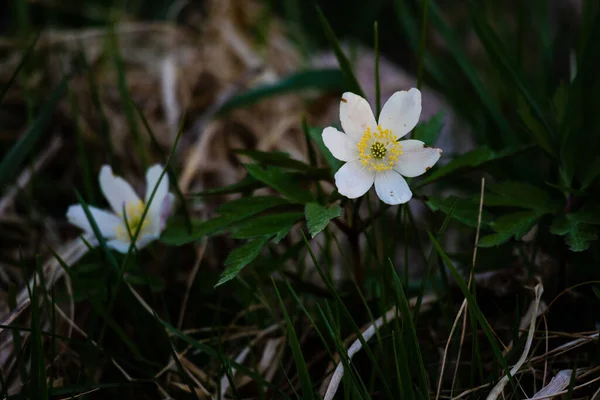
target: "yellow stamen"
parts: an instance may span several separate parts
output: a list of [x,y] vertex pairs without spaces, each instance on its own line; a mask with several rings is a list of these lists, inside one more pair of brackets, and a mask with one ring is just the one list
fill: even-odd
[[[117,239],[127,242],[134,236],[137,231],[140,224],[145,207],[145,204],[139,200],[136,202],[128,202],[125,206],[125,217],[120,212],[119,215],[123,220],[124,224],[117,227],[116,235]],[[142,224],[138,238],[147,230],[150,224],[150,216],[147,212]],[[127,225],[128,229],[124,226]]]
[[395,166],[398,161],[399,157],[402,153],[402,146],[397,141],[397,137],[393,135],[389,129],[383,129],[379,124],[377,130],[372,133],[370,127],[367,128],[357,145],[359,152],[359,159],[364,167],[371,171],[383,171],[390,170]]

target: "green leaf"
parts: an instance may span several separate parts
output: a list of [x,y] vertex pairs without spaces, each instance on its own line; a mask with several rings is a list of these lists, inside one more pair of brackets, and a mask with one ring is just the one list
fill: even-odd
[[8,91],[13,84],[15,80],[26,63],[34,48],[40,36],[39,32],[34,38],[31,43],[26,50],[22,53],[20,62],[19,63],[7,82],[2,87],[0,90],[0,105],[2,104],[5,97]]
[[225,269],[215,287],[219,286],[235,278],[241,271],[245,267],[257,258],[262,250],[268,242],[269,238],[259,238],[250,241],[232,251],[225,260]]
[[556,158],[556,153],[554,149],[554,146],[548,134],[541,123],[536,120],[523,98],[519,97],[517,101],[517,111],[528,131],[541,148],[542,147],[548,154]]
[[263,186],[260,182],[250,175],[247,175],[238,182],[233,184],[218,188],[212,189],[207,190],[202,192],[192,194],[192,196],[203,197],[221,195],[238,193],[243,192],[248,192]]
[[428,120],[424,122],[419,123],[415,128],[412,133],[412,138],[423,142],[428,145],[433,146],[435,145],[443,128],[445,120],[443,112],[440,111]]
[[452,276],[466,299],[470,311],[475,317],[479,323],[492,348],[492,350],[496,358],[500,363],[505,373],[508,377],[514,390],[516,390],[514,379],[510,372],[507,362],[500,349],[496,340],[496,337],[490,326],[478,305],[476,300],[471,291],[458,271],[448,256],[444,251],[439,243],[432,233],[428,232],[431,241],[435,249],[441,257],[444,263],[448,268]]
[[290,176],[280,169],[271,167],[264,169],[255,164],[247,164],[245,166],[250,175],[274,189],[286,197],[290,199],[303,204],[312,201],[312,194],[304,188],[296,184],[294,180],[290,179]]
[[65,76],[53,91],[51,97],[42,107],[37,114],[35,119],[3,158],[0,164],[0,188],[9,183],[18,172],[27,156],[31,153],[35,145],[44,132],[47,125],[49,123],[58,103],[66,91],[69,76]]
[[192,233],[190,234],[184,225],[176,219],[170,220],[165,231],[161,237],[161,242],[171,245],[179,246],[191,242],[198,240],[204,236],[214,235],[223,233],[232,225],[267,210],[283,205],[290,204],[290,202],[284,198],[273,196],[254,196],[237,199],[220,206],[217,211],[221,215],[215,218],[202,222],[197,220],[192,222]]
[[543,212],[535,211],[521,211],[509,214],[508,214],[501,217],[494,221],[492,227],[498,234],[483,237],[478,244],[479,247],[487,247],[496,246],[507,241],[512,237],[514,237],[519,240],[535,225],[544,214]]
[[513,236],[511,232],[503,232],[501,233],[496,233],[483,236],[478,242],[477,246],[485,248],[490,247],[495,247],[500,245],[508,241]]
[[555,217],[549,231],[556,235],[565,236],[565,241],[572,251],[579,252],[587,250],[592,242],[598,240],[598,229],[591,225],[598,225],[600,221],[600,213],[598,213],[597,206],[592,205],[590,206],[584,206],[579,212],[559,215]]
[[554,112],[556,117],[556,121],[559,127],[563,124],[565,113],[567,108],[569,91],[568,93],[568,86],[562,81],[554,93],[552,100],[552,104],[554,108]]
[[331,220],[340,216],[342,211],[338,205],[329,208],[317,203],[308,203],[305,207],[305,216],[311,237],[313,238],[327,226]]
[[327,163],[333,171],[337,171],[344,163],[340,160],[336,159],[325,145],[322,136],[323,129],[315,128],[309,128],[308,134],[315,143],[324,157]]
[[244,149],[236,149],[232,152],[247,156],[260,163],[276,167],[305,171],[314,170],[315,168],[299,160],[292,159],[288,153],[276,151],[266,152]]
[[421,184],[422,185],[426,184],[460,170],[467,168],[477,167],[488,162],[496,161],[516,154],[531,148],[531,145],[516,145],[500,151],[495,151],[486,146],[483,146],[471,151],[456,157],[447,164],[439,168],[430,174]]
[[486,194],[484,198],[484,204],[487,206],[510,206],[548,212],[554,208],[552,198],[543,190],[533,185],[523,182],[507,181],[502,183],[498,183],[491,186],[490,190],[494,194]]
[[289,212],[287,213],[283,213],[261,216],[250,218],[243,222],[232,227],[231,229],[233,238],[242,239],[250,239],[260,237],[265,237],[269,238],[277,234],[279,240],[289,232],[295,223],[299,221],[302,218],[303,214],[299,212]]
[[216,211],[221,214],[231,214],[249,216],[253,215],[278,206],[290,204],[289,200],[276,196],[253,196],[233,200],[223,204]]
[[319,7],[317,5],[317,12],[326,37],[335,54],[339,64],[340,68],[344,75],[349,86],[349,90],[358,95],[364,98],[366,98],[354,73],[350,62],[344,53],[330,25]]
[[[426,203],[432,211],[440,211],[448,215],[460,222],[468,226],[476,228],[478,224],[479,212],[479,201],[457,198],[453,196],[442,198],[432,196],[428,198]],[[482,210],[481,226],[489,226],[494,217],[492,214],[485,210]]]
[[581,189],[584,190],[588,188],[600,175],[600,157],[598,157],[588,166],[587,170],[582,179],[581,185]]
[[300,380],[300,382],[302,389],[302,399],[314,399],[314,395],[312,385],[312,383],[299,341],[291,320],[286,309],[282,298],[274,280],[272,280],[273,285],[276,294],[279,301],[280,307],[283,313],[286,324],[286,328],[288,335],[293,357]]
[[292,92],[309,89],[314,89],[326,91],[343,91],[348,89],[347,81],[343,73],[337,69],[319,69],[313,70],[300,71],[282,79],[276,83],[259,86],[237,95],[225,102],[215,114],[222,115],[227,113],[234,109],[249,106],[263,99]]

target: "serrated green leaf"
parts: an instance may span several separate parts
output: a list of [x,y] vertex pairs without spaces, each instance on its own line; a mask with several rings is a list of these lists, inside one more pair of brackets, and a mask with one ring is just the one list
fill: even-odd
[[308,203],[305,207],[305,216],[311,237],[313,238],[327,226],[331,220],[340,216],[342,211],[340,207],[336,205],[329,208],[317,203]]
[[575,213],[565,214],[559,215],[555,217],[549,231],[556,235],[565,236],[565,241],[572,251],[579,252],[587,250],[592,242],[598,240],[598,229],[592,225],[600,225],[600,214],[597,206],[593,205],[586,205],[579,211]]
[[497,219],[492,223],[492,227],[497,233],[482,237],[478,244],[479,247],[493,247],[505,243],[513,237],[519,241],[539,220],[544,214],[543,212],[535,211],[521,211],[505,215]]
[[222,115],[234,109],[251,105],[263,99],[292,92],[309,89],[314,89],[326,91],[342,91],[348,89],[348,83],[342,71],[335,69],[319,69],[311,70],[299,71],[272,84],[267,84],[250,89],[233,97],[224,103],[215,114]]
[[517,240],[521,239],[535,224],[541,217],[543,213],[535,211],[521,211],[502,216],[494,221],[492,227],[496,232],[503,233],[512,233]]
[[274,189],[286,197],[292,200],[303,204],[309,202],[313,199],[311,192],[296,184],[296,180],[290,179],[290,175],[289,175],[280,169],[273,167],[269,167],[265,169],[255,164],[246,164],[245,166],[250,175]]
[[574,230],[570,232],[566,235],[565,241],[570,248],[574,252],[581,252],[587,250],[592,242],[598,240],[598,230],[594,227],[584,224],[578,224]]
[[250,241],[232,251],[225,260],[225,269],[215,287],[219,286],[235,278],[242,270],[245,267],[257,258],[262,250],[268,242],[269,238],[259,238]]
[[[476,228],[478,224],[479,212],[479,202],[474,200],[457,198],[453,196],[450,196],[446,198],[440,198],[433,196],[429,196],[426,203],[432,211],[440,211],[447,215],[452,213],[452,218],[468,226]],[[489,226],[494,217],[492,214],[485,210],[482,210],[481,226]]]
[[443,128],[445,119],[443,112],[440,111],[428,120],[420,123],[416,126],[412,133],[412,138],[423,142],[428,145],[433,146],[435,145]]
[[516,154],[531,148],[531,145],[516,145],[500,151],[495,151],[486,146],[483,146],[471,151],[456,157],[447,164],[439,168],[430,174],[421,184],[422,185],[426,184],[463,169],[477,167],[485,163],[499,160]]
[[504,243],[508,241],[513,235],[509,232],[504,232],[500,233],[496,233],[483,236],[478,242],[478,247],[494,247]]
[[552,198],[543,190],[533,185],[524,182],[506,181],[507,182],[498,183],[491,186],[490,191],[494,194],[486,194],[484,197],[484,204],[487,206],[507,206],[516,207],[548,212],[553,209]]
[[249,218],[241,223],[235,225],[230,228],[233,238],[242,239],[250,239],[260,237],[267,237],[278,236],[278,238],[290,231],[294,224],[302,218],[303,214],[299,212],[289,212],[285,213],[273,214]]
[[290,204],[289,200],[276,196],[253,196],[233,200],[223,204],[216,211],[221,214],[233,214],[249,216],[266,210],[275,207],[283,205]]
[[217,211],[222,215],[206,221],[192,220],[192,233],[190,234],[185,225],[178,220],[173,218],[169,222],[165,231],[160,239],[162,243],[178,246],[198,240],[204,236],[208,236],[220,234],[224,232],[231,226],[252,216],[273,208],[290,203],[289,201],[283,198],[274,196],[253,196],[234,200],[220,206]]

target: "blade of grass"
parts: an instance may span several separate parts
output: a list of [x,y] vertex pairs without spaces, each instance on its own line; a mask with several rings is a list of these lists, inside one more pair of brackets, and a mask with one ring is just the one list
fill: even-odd
[[331,293],[333,294],[336,300],[336,303],[353,329],[362,346],[373,365],[374,370],[377,372],[383,384],[383,388],[387,395],[393,398],[390,388],[386,381],[385,376],[381,370],[372,352],[365,341],[359,328],[353,318],[352,315],[343,303],[338,293],[324,273],[303,231],[302,232],[303,240],[314,264],[319,274]]
[[380,77],[379,58],[380,60],[379,49],[379,38],[378,23],[376,20],[374,23],[374,45],[375,67],[375,85],[376,107],[376,111],[375,116],[377,120],[381,111],[381,98]]
[[[193,229],[189,212],[186,200],[179,186],[177,178],[171,165],[167,165],[167,170],[170,182],[173,182],[173,186],[182,208],[188,232],[191,234]],[[156,151],[161,155],[161,161],[164,165],[167,158],[156,137],[142,111],[138,106],[132,103],[132,107],[136,110],[151,140],[151,142]]]
[[83,139],[83,135],[79,121],[79,108],[72,91],[69,85],[68,90],[68,96],[70,104],[74,130],[75,130],[77,154],[77,160],[78,164],[81,169],[81,174],[83,178],[86,197],[93,204],[95,199],[94,184],[94,178],[92,175],[90,165],[90,158],[86,152],[86,151]]
[[33,284],[31,288],[27,284],[27,288],[31,301],[31,348],[30,383],[29,390],[31,398],[43,400],[48,398],[48,391],[46,379],[45,362],[45,358],[43,340],[41,333],[40,308],[38,297],[37,278],[38,272],[36,267],[33,277]]
[[448,256],[446,254],[437,240],[431,232],[428,232],[429,237],[435,249],[443,260],[461,291],[467,300],[468,305],[471,309],[471,314],[473,314],[482,328],[492,348],[493,353],[502,366],[506,374],[509,378],[514,394],[518,391],[517,386],[510,372],[507,362],[500,349],[490,326],[466,284]]
[[37,116],[9,151],[5,155],[0,163],[0,189],[9,183],[17,173],[26,158],[31,152],[43,133],[64,93],[65,93],[70,76],[65,76],[53,91],[51,97],[42,107],[37,114]]
[[[362,398],[369,398],[368,391],[365,384],[348,357],[346,353],[346,349],[341,338],[339,337],[339,333],[336,333],[336,329],[333,329],[330,322],[335,319],[330,316],[329,319],[319,304],[317,304],[318,310],[330,336],[333,341],[340,359],[340,361],[344,367],[344,371],[348,372],[348,378],[346,381],[352,382],[350,389],[354,389],[360,394]],[[325,400],[329,400],[326,393]],[[328,306],[328,302],[324,304]],[[345,378],[346,374],[344,374]]]
[[428,7],[429,0],[424,0],[422,3],[422,14],[421,35],[420,40],[418,57],[417,78],[417,88],[420,89],[421,87],[423,76],[423,69],[426,46],[427,29],[428,15],[429,5]]
[[[182,133],[185,117],[183,117],[179,129],[169,156],[163,169],[145,205],[144,210],[140,218],[140,221],[131,240],[128,251],[126,254],[120,267],[117,266],[118,274],[113,291],[110,297],[108,309],[108,315],[111,315],[116,301],[117,295],[119,289],[127,268],[129,260],[135,248],[136,242],[141,231],[151,203],[162,180],[173,157]],[[98,343],[102,343],[106,326],[105,322],[103,322],[99,337]],[[99,234],[96,230],[94,230],[95,234]]]
[[13,73],[9,79],[6,83],[0,90],[0,105],[2,105],[4,99],[8,91],[13,84],[20,72],[23,68],[32,53],[39,38],[40,34],[38,32],[31,42],[31,43],[23,53],[20,61]]
[[143,168],[145,169],[148,165],[148,158],[141,139],[141,135],[139,129],[135,116],[132,105],[133,102],[127,86],[127,80],[125,67],[119,48],[119,44],[117,34],[113,27],[110,31],[109,37],[110,41],[110,47],[112,52],[114,64],[117,74],[117,83],[121,99],[121,105],[127,121],[129,129],[133,139],[139,157]]
[[395,269],[391,259],[388,260],[394,284],[395,293],[397,297],[397,302],[404,323],[406,343],[409,348],[411,348],[415,355],[418,380],[419,385],[423,393],[429,393],[427,375],[424,364],[411,311],[410,307],[403,288]]
[[340,66],[341,70],[344,74],[352,92],[364,98],[366,98],[354,73],[349,59],[345,55],[329,23],[325,17],[320,7],[317,6],[316,9],[318,16],[328,41],[334,52]]
[[310,376],[294,327],[286,309],[285,305],[275,282],[271,277],[272,284],[275,290],[275,293],[279,301],[280,307],[283,313],[285,321],[292,353],[300,380],[302,391],[303,399],[315,399]]
[[110,133],[110,125],[106,116],[106,115],[99,91],[96,79],[95,71],[90,67],[83,49],[80,49],[79,53],[81,62],[84,70],[87,71],[86,76],[87,79],[92,102],[99,116],[99,132],[109,154],[109,163],[113,168],[114,171],[118,173],[120,170],[120,159],[116,156]]
[[[168,344],[171,354],[171,356],[178,370],[180,375],[185,383],[188,387],[190,391],[197,400],[200,400],[199,396],[194,388],[194,385],[192,380],[183,366],[180,360],[178,355],[174,349],[171,341],[165,327],[163,325],[163,331],[165,338],[168,342]],[[152,310],[155,318],[159,325],[162,325],[160,320],[155,311]]]

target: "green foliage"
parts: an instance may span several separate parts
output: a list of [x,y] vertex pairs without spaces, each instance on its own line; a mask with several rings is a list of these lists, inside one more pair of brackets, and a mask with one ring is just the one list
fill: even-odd
[[440,111],[428,120],[424,122],[420,122],[415,128],[412,133],[412,138],[421,141],[430,146],[434,146],[438,139],[442,131],[444,124],[445,118],[444,113]]
[[269,239],[264,237],[262,237],[250,241],[234,250],[229,254],[225,262],[225,269],[215,287],[219,286],[235,278],[241,271],[245,267],[257,258]]
[[[466,225],[475,228],[478,226],[479,212],[479,202],[474,200],[466,199],[462,199],[454,197],[441,198],[430,196],[427,200],[427,204],[432,211],[440,211],[448,215]],[[483,210],[481,218],[481,226],[488,226],[492,223],[493,215],[486,210]]]
[[0,163],[0,189],[10,183],[23,164],[27,157],[30,156],[35,146],[44,133],[47,126],[50,121],[59,102],[65,93],[68,85],[69,76],[65,76],[53,91],[51,98],[41,107],[35,119],[8,152],[3,157]]
[[225,114],[234,109],[251,105],[265,98],[270,98],[275,96],[297,91],[315,89],[327,91],[333,91],[344,90],[347,86],[346,80],[341,71],[334,69],[322,69],[320,70],[312,70],[300,71],[280,80],[273,84],[269,84],[257,87],[235,96],[230,99],[223,104],[215,114],[220,115]]
[[341,208],[336,205],[330,208],[328,208],[317,203],[307,203],[304,212],[310,234],[313,239],[319,232],[325,229],[331,220],[340,216],[342,212]]

